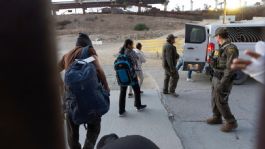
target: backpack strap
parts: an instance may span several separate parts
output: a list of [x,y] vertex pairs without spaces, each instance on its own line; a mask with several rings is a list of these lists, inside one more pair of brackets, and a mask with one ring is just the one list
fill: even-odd
[[95,58],[92,56],[91,55],[89,52],[89,48],[92,46],[88,46],[83,48],[82,49],[80,56],[78,57],[79,58],[74,60],[76,61],[80,64],[90,63],[91,62],[95,61]]

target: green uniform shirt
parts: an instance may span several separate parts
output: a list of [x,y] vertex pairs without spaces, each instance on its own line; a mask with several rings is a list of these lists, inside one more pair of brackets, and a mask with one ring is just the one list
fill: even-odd
[[239,56],[239,52],[237,47],[233,44],[231,42],[227,41],[221,45],[219,50],[217,51],[215,51],[214,56],[216,59],[216,64],[214,64],[214,71],[220,71],[224,73],[224,75],[221,80],[221,83],[224,83],[231,80],[234,74],[234,71],[230,68],[232,64],[233,60]]
[[179,54],[178,54],[175,46],[169,43],[167,43],[163,46],[162,55],[162,59],[163,67],[170,70],[170,71],[174,71],[176,70],[176,66],[178,58],[179,58]]

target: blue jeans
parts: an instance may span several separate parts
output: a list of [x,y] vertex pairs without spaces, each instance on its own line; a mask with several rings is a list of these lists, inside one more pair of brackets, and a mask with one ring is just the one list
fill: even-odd
[[[181,67],[182,65],[183,67],[184,61],[181,57],[178,62],[178,64],[176,68],[177,68],[178,71]],[[192,75],[192,71],[190,70],[189,69],[187,76],[187,78],[191,79]]]

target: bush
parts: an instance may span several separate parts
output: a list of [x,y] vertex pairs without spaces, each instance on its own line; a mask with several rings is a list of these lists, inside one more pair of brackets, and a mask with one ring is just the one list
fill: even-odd
[[68,20],[65,20],[57,22],[57,25],[60,26],[64,27],[65,26],[72,23],[72,22]]
[[134,30],[139,31],[149,30],[149,28],[145,25],[147,24],[140,23],[138,24],[136,24],[134,28]]

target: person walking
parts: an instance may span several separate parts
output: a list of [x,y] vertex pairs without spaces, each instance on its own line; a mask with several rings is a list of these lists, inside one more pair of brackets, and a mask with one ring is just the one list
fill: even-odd
[[[136,74],[139,82],[140,88],[141,88],[144,78],[144,76],[142,68],[142,64],[146,62],[145,56],[143,52],[142,51],[142,45],[141,43],[137,43],[136,47],[137,48],[133,50],[136,52],[136,53],[138,57],[137,61],[137,65]],[[130,86],[129,88],[129,92],[128,97],[131,98],[133,97],[132,87]],[[142,89],[141,91],[141,95],[143,93]]]
[[[180,58],[179,59],[177,66],[177,67],[178,72],[183,65],[184,65],[184,61],[182,57]],[[189,70],[187,76],[187,81],[189,82],[193,82],[194,80],[192,78],[192,70]]]
[[174,96],[174,97],[178,97],[179,95],[175,92],[179,78],[179,75],[177,70],[176,67],[177,62],[179,58],[179,54],[177,52],[176,48],[173,44],[175,43],[175,38],[178,38],[171,34],[167,36],[167,43],[163,46],[162,55],[162,63],[165,73],[164,83],[163,92],[165,94],[170,94]]
[[[137,65],[138,57],[134,50],[133,49],[133,44],[134,44],[132,40],[130,39],[126,39],[124,45],[121,49],[119,53],[122,54],[124,54],[129,58],[133,68],[134,74],[136,69],[137,71],[138,66]],[[132,81],[134,82],[132,86],[135,96],[135,103],[134,105],[138,111],[140,111],[146,108],[147,106],[141,104],[141,95],[140,86],[137,77],[137,75],[133,75]],[[125,116],[126,112],[125,107],[126,97],[126,93],[128,86],[120,86],[120,90],[119,105],[119,116],[121,117]]]
[[214,73],[213,72],[212,85],[212,107],[213,117],[207,119],[207,123],[211,125],[218,124],[222,124],[222,116],[225,120],[225,124],[221,127],[221,131],[225,132],[229,132],[237,128],[238,126],[237,121],[231,111],[228,102],[229,97],[233,84],[233,78],[235,77],[235,73],[231,68],[231,67],[233,60],[239,56],[239,52],[237,47],[229,41],[228,36],[228,32],[226,28],[220,28],[216,30],[215,37],[217,41],[220,46],[219,50],[216,50],[214,53],[211,65],[212,65]]
[[[59,72],[62,72],[63,70],[67,70],[74,61],[79,58],[79,57],[82,53],[82,50],[86,47],[88,47],[88,51],[89,55],[93,56],[95,60],[93,62],[96,67],[98,77],[103,86],[106,91],[110,92],[110,91],[106,78],[105,74],[101,66],[100,66],[98,58],[94,48],[93,49],[92,43],[88,36],[84,33],[80,33],[79,35],[76,43],[76,47],[63,56],[58,65]],[[86,122],[87,131],[85,143],[83,149],[94,149],[95,144],[101,129],[101,116],[95,115],[94,118],[90,119],[88,124]],[[67,134],[68,142],[70,149],[81,149],[81,145],[79,142],[79,129],[80,125],[76,125],[72,119],[69,114],[67,114],[66,119],[67,130]]]

